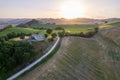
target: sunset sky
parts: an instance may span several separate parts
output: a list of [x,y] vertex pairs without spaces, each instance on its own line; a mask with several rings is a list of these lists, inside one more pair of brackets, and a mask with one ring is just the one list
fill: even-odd
[[85,17],[86,18],[114,18],[112,17],[120,18],[120,0],[0,0],[0,18],[63,18],[77,18],[77,17],[81,18]]

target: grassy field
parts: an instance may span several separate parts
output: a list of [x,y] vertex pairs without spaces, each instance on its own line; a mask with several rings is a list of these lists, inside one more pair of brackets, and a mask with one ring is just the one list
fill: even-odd
[[108,22],[110,23],[106,23],[99,25],[99,28],[103,29],[101,28],[107,28],[111,27],[120,26],[120,22]]
[[45,33],[45,30],[38,30],[30,28],[24,28],[12,27],[14,28],[9,28],[1,32],[0,31],[0,36],[4,36],[9,33],[13,32],[18,33],[22,33],[20,32],[28,34],[31,33],[38,33],[36,32],[41,33]]
[[82,32],[85,33],[91,31],[93,31],[94,28],[98,26],[99,25],[59,25],[59,26],[64,28],[66,32],[72,33],[75,34],[73,33],[78,33]]
[[[0,37],[3,36],[5,36],[9,33],[13,32],[18,33],[22,33],[20,32],[27,34],[32,33],[36,33],[45,34],[46,32],[46,30],[41,30],[29,28],[25,28],[13,27],[14,28],[9,28],[1,32],[0,33]],[[53,33],[57,33],[62,31],[61,30],[53,30]]]
[[[35,69],[24,75],[23,77],[19,78],[19,80],[119,80],[120,78],[120,69],[119,71],[120,65],[120,37],[119,33],[120,33],[119,27],[115,27],[115,29],[114,31],[113,28],[107,29],[100,31],[97,35],[92,38],[87,39],[89,38],[71,37],[67,37],[63,38],[60,49],[58,51],[51,59],[44,64],[39,66]],[[112,31],[113,29],[112,34],[108,34]],[[110,37],[112,36],[117,36],[115,37]],[[117,30],[117,34],[116,32]]]
[[29,36],[25,36],[25,38],[23,39],[20,39],[20,37],[18,37],[10,39],[10,41],[21,41],[25,40],[24,41],[29,39]]
[[63,27],[64,28],[66,32],[72,33],[75,34],[73,33],[78,33],[82,32],[85,33],[91,31],[95,30],[94,29],[94,28],[99,27],[101,29],[113,27],[118,26],[120,26],[120,22],[108,22],[110,23],[106,23],[98,25],[97,24],[91,25],[93,24],[89,25],[91,24],[87,25],[89,24],[79,25],[75,24],[71,25],[58,25],[58,27]]

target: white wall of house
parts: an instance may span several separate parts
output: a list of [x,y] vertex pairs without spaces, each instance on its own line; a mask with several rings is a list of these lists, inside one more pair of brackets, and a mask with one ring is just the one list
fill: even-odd
[[45,35],[43,34],[33,34],[29,37],[33,40],[41,41],[45,40]]

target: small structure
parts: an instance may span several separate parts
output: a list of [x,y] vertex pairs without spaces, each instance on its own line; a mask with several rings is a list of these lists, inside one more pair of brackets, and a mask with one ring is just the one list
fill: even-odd
[[33,40],[30,41],[41,41],[45,40],[45,35],[43,34],[33,34],[29,37]]

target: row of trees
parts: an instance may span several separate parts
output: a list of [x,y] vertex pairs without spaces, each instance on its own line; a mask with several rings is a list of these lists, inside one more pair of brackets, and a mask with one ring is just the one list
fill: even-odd
[[[44,35],[47,37],[47,34],[51,34],[52,38],[53,39],[57,37],[57,34],[56,33],[52,33],[53,30],[51,29],[47,29],[46,33],[48,33]],[[64,37],[65,33],[65,30],[63,28],[58,30],[64,30],[62,32],[58,32],[58,36],[60,37]]]
[[45,34],[46,39],[47,38],[49,33],[50,36],[50,33],[52,37],[53,38],[49,39],[49,41],[53,41],[57,36],[57,34],[55,33],[51,33],[54,31],[51,29],[47,29],[46,32],[47,34]]

